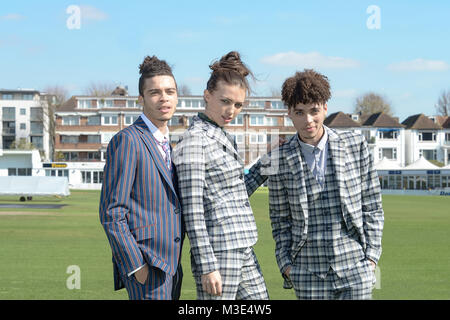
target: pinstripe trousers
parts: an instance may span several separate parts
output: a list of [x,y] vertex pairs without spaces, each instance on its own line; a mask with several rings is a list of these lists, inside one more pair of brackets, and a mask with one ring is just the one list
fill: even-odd
[[181,288],[182,271],[180,265],[176,273],[173,277],[169,276],[159,268],[153,267],[149,267],[149,274],[146,281],[143,285],[137,281],[134,275],[122,277],[122,280],[128,293],[129,300],[178,300],[180,296]]

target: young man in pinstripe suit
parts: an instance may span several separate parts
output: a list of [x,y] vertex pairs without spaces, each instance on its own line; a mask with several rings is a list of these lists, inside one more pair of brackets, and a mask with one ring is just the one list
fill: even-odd
[[323,125],[327,112],[327,102],[331,96],[328,78],[312,70],[297,73],[285,81],[282,88],[282,100],[288,107],[288,113],[298,133],[271,155],[273,163],[278,163],[278,171],[268,177],[270,212],[274,239],[276,243],[276,257],[281,272],[285,280],[285,288],[294,288],[296,295],[299,299],[370,299],[375,278],[374,270],[381,253],[381,241],[384,219],[379,182],[366,141],[361,135],[350,132],[337,132]]
[[108,146],[100,204],[100,219],[112,248],[115,286],[116,290],[126,287],[131,300],[162,300],[179,299],[182,275],[180,262],[181,250],[184,236],[181,215],[181,205],[178,195],[176,173],[171,161],[169,138],[167,123],[174,113],[177,103],[177,86],[171,69],[166,62],[155,57],[148,56],[140,66],[139,94],[139,102],[143,107],[143,113],[132,125],[122,130],[112,138]]

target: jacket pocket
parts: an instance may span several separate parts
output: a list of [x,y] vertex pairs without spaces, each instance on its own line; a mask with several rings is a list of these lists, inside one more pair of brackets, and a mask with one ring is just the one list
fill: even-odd
[[135,237],[136,241],[139,241],[147,239],[153,238],[154,236],[155,225],[153,223],[152,225],[148,225],[130,230],[131,234]]

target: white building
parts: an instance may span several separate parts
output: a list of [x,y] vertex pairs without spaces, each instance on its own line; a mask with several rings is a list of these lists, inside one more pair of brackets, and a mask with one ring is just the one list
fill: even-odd
[[445,137],[443,133],[442,127],[423,114],[418,114],[409,117],[401,123],[405,126],[406,132],[405,143],[406,161],[406,165],[413,163],[423,157],[428,160],[436,160],[444,163],[444,154],[446,149],[444,146],[444,139]]
[[22,89],[14,90],[0,89],[0,128],[2,135],[0,142],[0,149],[11,149],[16,144],[22,144],[31,143],[33,147],[41,151],[41,157],[45,160],[50,160],[51,156],[49,136],[49,125],[47,95],[43,94],[36,90],[30,89]]

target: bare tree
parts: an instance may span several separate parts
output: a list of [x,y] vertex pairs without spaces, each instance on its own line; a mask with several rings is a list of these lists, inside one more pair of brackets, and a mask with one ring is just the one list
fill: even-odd
[[43,91],[41,98],[41,112],[38,120],[42,122],[44,132],[47,132],[49,136],[49,150],[50,160],[53,160],[54,155],[55,135],[55,130],[56,124],[55,113],[58,108],[68,99],[69,94],[66,88],[62,86],[56,85],[51,86],[47,86]]
[[392,110],[391,103],[387,101],[387,99],[381,95],[373,92],[369,92],[357,98],[355,104],[354,112],[363,115],[369,115],[380,112],[384,112],[384,113],[392,116]]
[[189,96],[192,95],[191,89],[185,84],[181,84],[179,85],[177,90],[179,95],[185,96]]
[[106,96],[110,96],[113,91],[116,87],[117,86],[113,83],[101,82],[91,82],[91,83],[85,90],[85,94],[91,96],[97,97]]
[[436,110],[438,115],[449,116],[450,114],[450,88],[448,91],[444,90],[442,91],[440,96],[436,105],[435,104]]

